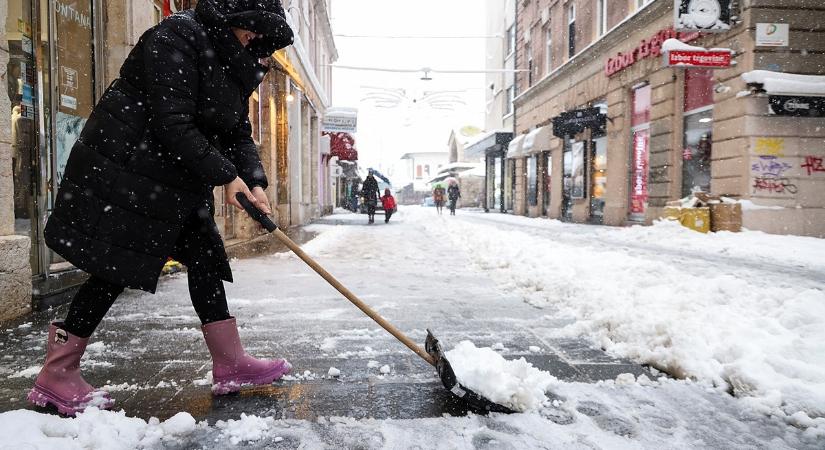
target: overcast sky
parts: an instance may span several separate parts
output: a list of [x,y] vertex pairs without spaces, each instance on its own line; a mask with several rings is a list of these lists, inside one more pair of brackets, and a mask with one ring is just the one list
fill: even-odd
[[[446,151],[450,130],[466,125],[484,126],[484,74],[431,74],[432,81],[421,81],[421,73],[406,74],[333,69],[333,105],[338,106],[353,106],[359,109],[359,129],[356,136],[361,166],[389,168],[403,153],[419,151]],[[336,35],[405,36],[483,36],[485,32],[484,4],[483,0],[332,0],[332,28]],[[483,70],[485,65],[485,39],[378,39],[335,36],[339,59],[336,65],[364,66],[388,68],[418,68]],[[420,99],[430,91],[446,91],[457,90],[467,105],[456,104],[457,110],[446,113],[422,106]],[[372,87],[404,90],[406,94],[402,104],[392,109],[376,107],[373,102],[361,100],[370,92],[381,91]]]

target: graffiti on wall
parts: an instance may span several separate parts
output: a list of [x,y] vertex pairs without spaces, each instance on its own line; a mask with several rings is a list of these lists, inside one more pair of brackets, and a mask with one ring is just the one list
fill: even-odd
[[794,159],[784,157],[785,151],[785,142],[783,138],[759,138],[755,140],[754,151],[758,156],[751,160],[750,174],[752,181],[751,187],[754,194],[785,196],[793,195],[798,192],[798,188],[791,180],[789,172],[796,167]]
[[817,173],[825,172],[825,166],[823,166],[823,157],[819,157],[811,155],[807,155],[809,156],[805,156],[804,160],[801,165],[801,168],[805,170],[805,172],[808,176],[812,176]]

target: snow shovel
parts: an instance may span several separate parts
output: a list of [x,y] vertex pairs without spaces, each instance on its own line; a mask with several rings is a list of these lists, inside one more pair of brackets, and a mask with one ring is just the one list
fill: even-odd
[[435,367],[444,387],[455,397],[467,404],[472,410],[483,413],[490,412],[513,413],[514,411],[507,407],[493,402],[470,389],[460,384],[450,363],[445,356],[441,344],[428,328],[425,344],[426,350],[422,348],[362,301],[307,254],[285,234],[281,231],[273,221],[249,201],[243,193],[237,193],[236,198],[252,218],[258,222],[268,231],[273,234],[285,245],[346,298],[374,321],[429,364]]

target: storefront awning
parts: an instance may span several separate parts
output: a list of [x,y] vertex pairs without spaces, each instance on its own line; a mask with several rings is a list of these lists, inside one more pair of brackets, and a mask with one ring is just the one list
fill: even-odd
[[358,160],[358,156],[354,138],[349,133],[339,132],[334,132],[330,133],[323,133],[330,137],[330,152],[331,156],[338,157],[340,161],[354,161]]
[[506,150],[507,146],[512,139],[514,133],[499,131],[494,131],[486,134],[474,142],[467,145],[464,150],[464,154],[466,158],[483,158],[493,153],[502,152]]
[[522,146],[525,136],[526,135],[519,135],[511,140],[508,146],[507,155],[507,159],[518,158],[523,157],[522,150]]
[[526,156],[531,154],[549,150],[550,141],[552,138],[552,134],[549,126],[540,127],[531,131],[525,137],[522,146],[522,153]]

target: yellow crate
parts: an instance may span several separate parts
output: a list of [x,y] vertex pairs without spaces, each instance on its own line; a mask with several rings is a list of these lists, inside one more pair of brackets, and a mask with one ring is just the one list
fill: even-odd
[[702,233],[708,233],[711,227],[710,212],[710,208],[706,207],[701,207],[697,208],[681,208],[679,221],[683,226]]
[[679,221],[681,218],[681,212],[682,208],[677,206],[666,206],[664,209],[664,218],[671,220]]

